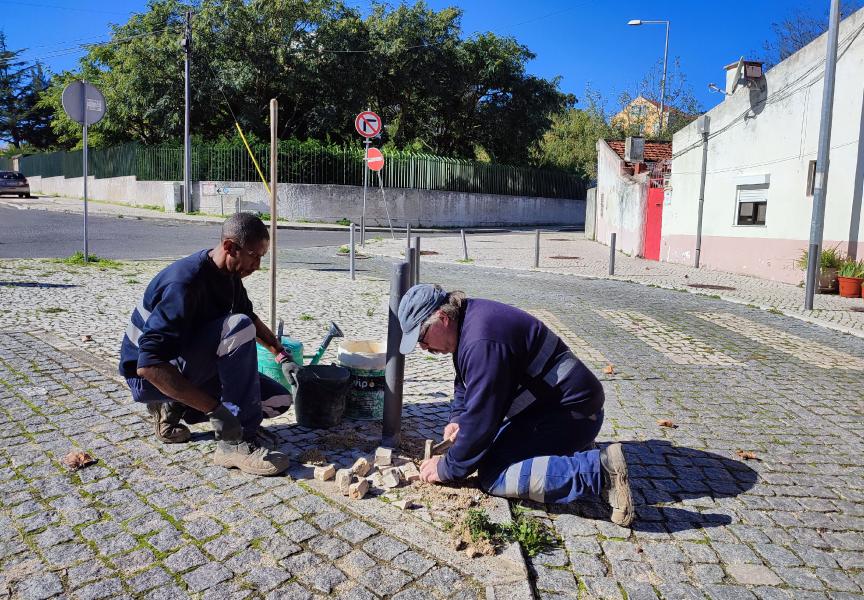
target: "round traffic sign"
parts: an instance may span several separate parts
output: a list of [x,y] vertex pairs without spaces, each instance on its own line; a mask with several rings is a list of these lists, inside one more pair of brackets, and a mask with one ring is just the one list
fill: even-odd
[[94,124],[100,121],[105,115],[106,107],[104,96],[96,87],[88,83],[76,81],[68,84],[62,92],[62,105],[65,111],[70,118],[80,124]]
[[382,153],[378,148],[371,147],[367,150],[366,161],[369,169],[373,171],[380,171],[384,165],[384,158]]
[[375,137],[381,132],[382,126],[382,120],[377,114],[371,111],[362,111],[355,119],[355,128],[360,135],[369,138]]

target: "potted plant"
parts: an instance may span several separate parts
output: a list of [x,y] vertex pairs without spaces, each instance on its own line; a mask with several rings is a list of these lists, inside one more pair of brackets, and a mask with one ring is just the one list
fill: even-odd
[[[838,270],[843,262],[843,258],[837,247],[823,249],[820,254],[819,293],[835,293],[837,290],[837,276]],[[801,269],[806,271],[809,257],[808,250],[805,249],[796,261],[796,266]]]
[[856,261],[848,257],[841,265],[838,271],[839,292],[841,297],[853,298],[862,296],[862,281],[864,281],[864,260],[860,261]]

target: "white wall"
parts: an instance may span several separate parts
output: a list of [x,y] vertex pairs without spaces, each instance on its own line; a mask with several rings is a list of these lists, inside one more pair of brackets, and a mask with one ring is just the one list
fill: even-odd
[[[766,73],[762,90],[742,86],[709,113],[711,134],[708,144],[701,265],[795,283],[804,278],[792,263],[808,245],[813,199],[805,195],[809,162],[816,159],[823,88],[827,33]],[[864,96],[864,9],[842,21],[840,31],[823,248],[839,245],[841,250],[864,258],[864,232],[860,218],[864,157],[862,107]],[[692,263],[695,243],[702,149],[695,122],[674,135],[670,204],[664,207],[661,248],[661,261]],[[754,177],[770,179],[765,226],[736,226],[736,186]]]
[[597,141],[598,163],[598,173],[596,191],[596,241],[609,245],[611,233],[616,233],[616,249],[634,256],[641,256],[644,249],[645,214],[648,189],[648,173],[635,176],[621,175],[623,162],[603,139]]
[[[385,207],[380,188],[370,188],[367,192],[367,225],[387,225],[387,212],[395,225],[403,226],[409,220],[413,226],[457,227],[559,225],[583,226],[585,218],[585,199],[559,199],[392,188],[384,188]],[[278,203],[279,216],[296,221],[334,222],[346,218],[359,224],[362,211],[362,188],[354,186],[293,184],[279,184]],[[172,213],[181,202],[180,182],[137,181],[135,177],[96,179],[89,177],[88,182],[88,198],[137,205],[159,205]],[[244,188],[241,209],[270,213],[269,198],[262,183],[248,182],[194,182],[192,188],[193,208],[209,214],[232,213],[235,208],[235,197],[224,197],[220,206],[220,196],[202,193],[216,187]],[[28,177],[33,193],[53,194],[77,197],[83,196],[83,178],[66,179],[62,177],[44,178]]]

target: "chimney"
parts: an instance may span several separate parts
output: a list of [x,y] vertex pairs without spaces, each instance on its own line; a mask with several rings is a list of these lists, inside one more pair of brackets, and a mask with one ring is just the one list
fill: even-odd
[[637,163],[644,161],[644,138],[640,137],[627,137],[625,141],[624,159],[626,162]]

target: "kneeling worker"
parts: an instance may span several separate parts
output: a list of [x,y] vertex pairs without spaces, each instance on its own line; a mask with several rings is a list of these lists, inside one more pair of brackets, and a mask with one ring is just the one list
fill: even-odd
[[238,213],[224,221],[220,244],[177,261],[158,273],[147,287],[142,300],[133,311],[121,347],[120,374],[125,377],[135,401],[146,403],[153,419],[156,437],[165,443],[181,443],[190,440],[190,430],[180,422],[194,423],[210,419],[217,442],[214,464],[258,475],[273,475],[283,472],[289,465],[288,456],[270,449],[277,440],[260,426],[262,418],[276,416],[289,408],[292,399],[287,389],[257,371],[256,338],[276,355],[284,370],[297,368],[274,334],[255,314],[241,279],[257,271],[269,247],[269,234],[261,219],[249,213]]
[[455,442],[445,455],[432,457],[421,464],[421,480],[434,483],[463,478],[477,470],[482,488],[492,495],[550,503],[567,503],[589,494],[602,496],[612,507],[612,522],[629,527],[635,514],[621,444],[612,444],[601,450],[593,449],[595,439],[602,427],[604,395],[601,383],[554,333],[536,318],[516,308],[490,300],[467,298],[463,292],[446,292],[439,286],[423,284],[410,288],[400,303],[398,314],[403,333],[400,351],[407,355],[417,346],[434,354],[452,353],[456,375],[449,423],[444,430],[444,438]]

